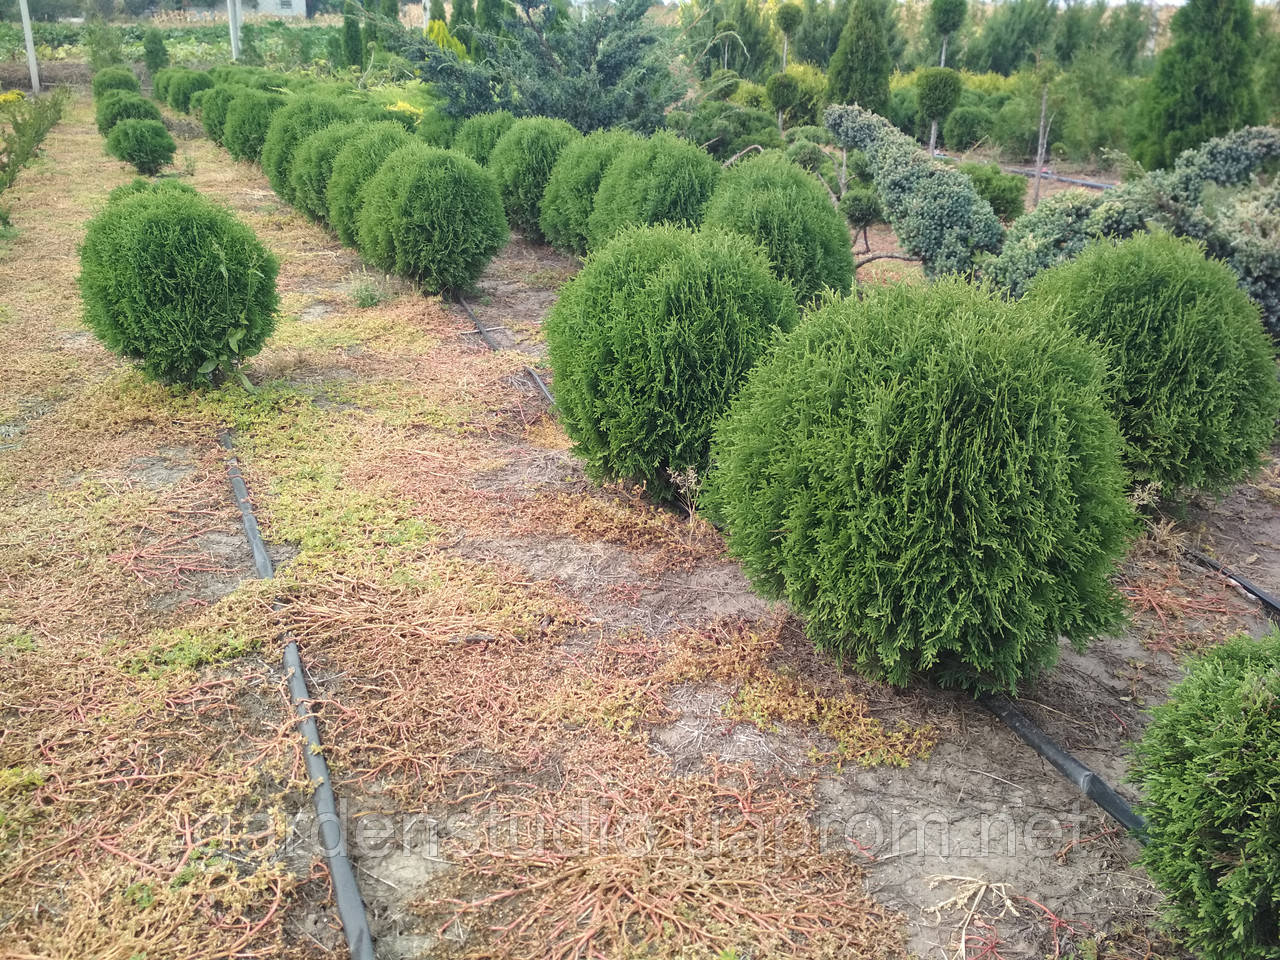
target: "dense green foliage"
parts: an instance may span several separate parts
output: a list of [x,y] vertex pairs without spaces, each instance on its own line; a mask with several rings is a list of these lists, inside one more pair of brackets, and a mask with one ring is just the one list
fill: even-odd
[[166,165],[172,162],[177,145],[161,121],[156,120],[129,118],[120,120],[112,128],[107,139],[106,148],[110,155],[133,165],[140,174],[153,175]]
[[273,114],[261,151],[261,166],[275,192],[286,201],[292,203],[294,199],[290,177],[294,154],[298,144],[310,134],[336,122],[353,119],[356,112],[356,104],[332,96],[304,94],[290,99],[282,108]]
[[917,102],[923,119],[942,123],[956,107],[959,102],[962,90],[960,76],[956,71],[945,68],[928,68],[919,72],[917,80]]
[[702,147],[719,160],[727,160],[752,145],[768,148],[782,147],[782,140],[775,116],[760,109],[721,99],[705,99],[692,110],[672,109],[666,119],[668,128],[690,142]]
[[1171,690],[1168,702],[1157,707],[1137,749],[1132,778],[1143,791],[1139,809],[1147,821],[1147,840],[1140,861],[1168,898],[1167,915],[1186,933],[1185,945],[1205,960],[1274,960],[1280,948],[1280,921],[1276,907],[1280,900],[1280,797],[1275,782],[1280,765],[1280,635],[1274,631],[1261,639],[1239,636],[1189,663],[1185,678]]
[[969,177],[979,195],[989,203],[1000,220],[1011,221],[1025,213],[1025,198],[1028,186],[1028,178],[1016,173],[1003,173],[997,164],[961,163],[958,168],[964,174]]
[[667,225],[626,230],[590,257],[582,271],[565,286],[545,325],[560,418],[594,478],[626,478],[643,482],[653,495],[666,500],[677,496],[686,470],[706,473],[709,442],[715,420],[723,414],[746,373],[767,348],[775,328],[787,330],[796,322],[796,308],[789,288],[773,277],[759,248],[747,240],[721,231],[692,232]]
[[851,0],[849,16],[830,64],[829,73],[829,101],[834,104],[856,105],[877,114],[884,115],[890,106],[889,78],[892,68],[885,32],[882,6],[875,0]]
[[80,286],[87,325],[111,351],[137,361],[146,375],[168,382],[201,383],[216,375],[230,375],[242,360],[257,353],[275,325],[278,300],[275,287],[277,263],[249,229],[224,208],[184,187],[163,186],[133,187],[115,193],[105,209],[89,223],[81,253]]
[[238,85],[223,83],[218,83],[200,95],[199,114],[201,122],[209,139],[221,145],[223,141],[226,118],[231,102],[247,88]]
[[167,90],[170,79],[177,75],[182,68],[174,67],[166,67],[156,72],[152,77],[152,97],[159,102],[167,102]]
[[392,152],[362,189],[362,201],[358,214],[358,248],[374,266],[419,281],[428,292],[468,291],[495,253],[508,241],[508,231],[499,192],[492,175],[463,154],[412,142]]
[[642,141],[635,135],[624,130],[607,130],[594,133],[568,144],[561,152],[548,180],[541,204],[540,227],[548,242],[559,249],[583,255],[587,249],[589,220],[600,183],[607,169],[617,157],[638,147]]
[[842,145],[864,151],[888,218],[906,252],[921,259],[926,273],[933,277],[948,272],[968,272],[973,268],[975,253],[997,251],[1003,237],[1003,229],[988,202],[977,193],[971,180],[959,171],[929,158],[912,139],[899,132],[886,120],[856,106],[832,106],[826,113],[826,123]]
[[943,125],[943,140],[948,149],[963,152],[971,149],[990,136],[994,122],[994,115],[988,110],[982,107],[967,107],[961,106],[952,111]]
[[869,250],[870,245],[867,233],[871,226],[884,221],[883,205],[878,194],[873,187],[859,184],[852,184],[841,197],[839,203],[839,212],[844,216],[855,233],[862,233],[864,250]]
[[1142,136],[1136,146],[1135,155],[1147,167],[1169,166],[1182,151],[1194,147],[1215,136],[1258,122],[1261,117],[1252,75],[1256,33],[1252,0],[1190,0],[1176,12],[1170,26],[1174,41],[1158,58],[1155,76],[1144,91]]
[[95,73],[92,80],[92,95],[95,100],[100,99],[108,90],[121,90],[140,94],[140,85],[137,78],[131,69],[123,66],[109,66]]
[[1113,376],[1107,395],[1125,442],[1124,458],[1136,482],[1157,482],[1165,495],[1173,497],[1191,490],[1223,491],[1256,469],[1274,434],[1280,401],[1273,350],[1261,325],[1257,308],[1237,285],[1237,278],[1225,264],[1207,260],[1198,244],[1159,231],[1139,234],[1118,244],[1099,242],[1085,248],[1075,260],[1044,272],[1033,283],[1025,301],[1034,310],[1051,309],[1104,349]]
[[502,136],[515,122],[514,116],[506,110],[500,110],[469,117],[460,125],[454,138],[453,149],[460,151],[482,165],[486,165],[495,145]]
[[357,237],[359,211],[363,201],[363,188],[392,152],[413,142],[412,137],[398,124],[388,120],[366,126],[360,134],[346,143],[334,157],[326,190],[329,224],[345,245],[355,245]]
[[1105,367],[1093,348],[1043,312],[1021,311],[953,277],[933,284],[884,287],[835,303],[810,316],[754,370],[716,436],[708,505],[727,525],[730,548],[765,595],[785,598],[808,622],[808,633],[822,646],[897,685],[924,671],[946,686],[1009,691],[1056,661],[1062,635],[1079,644],[1118,623],[1124,606],[1110,581],[1134,523],[1118,455],[1119,436],[1102,398]]
[[170,56],[164,40],[164,36],[159,29],[152,27],[146,30],[143,41],[144,61],[148,74],[154,78],[158,71],[170,65]]
[[102,136],[106,137],[117,122],[129,118],[161,121],[162,117],[155,104],[145,99],[139,94],[124,90],[107,90],[97,102],[95,111],[97,129]]
[[0,109],[0,118],[7,127],[3,139],[3,148],[0,152],[0,192],[11,186],[20,171],[35,155],[44,138],[61,117],[70,97],[69,91],[64,87],[42,95],[26,96]]
[[245,90],[233,98],[227,108],[223,129],[223,145],[235,159],[255,162],[259,159],[272,117],[284,104],[284,98],[279,95],[257,90]]
[[547,184],[560,153],[568,145],[582,137],[567,121],[543,117],[527,117],[514,122],[493,146],[487,165],[498,187],[509,222],[532,240],[542,240],[540,221],[542,200]]
[[360,9],[354,0],[344,0],[343,9],[343,29],[342,36],[343,52],[346,65],[364,69],[366,53],[362,34]]
[[215,82],[207,73],[200,71],[178,69],[169,76],[165,90],[165,102],[173,109],[183,113],[190,113],[190,99],[195,92],[213,87]]
[[705,228],[721,228],[754,240],[763,247],[775,276],[790,283],[797,300],[803,304],[811,303],[827,289],[846,295],[852,286],[853,268],[849,230],[825,187],[812,175],[777,153],[753,157],[739,162],[723,174],[705,210]]
[[596,249],[627,226],[666,223],[695,227],[702,222],[703,207],[713,191],[721,168],[704,150],[664,132],[659,132],[638,146],[625,152],[607,169],[597,192],[588,227],[588,248]]
[[314,220],[327,223],[329,212],[327,189],[335,159],[339,151],[365,128],[362,124],[351,122],[337,122],[314,132],[301,141],[294,152],[290,173],[290,191],[294,205]]

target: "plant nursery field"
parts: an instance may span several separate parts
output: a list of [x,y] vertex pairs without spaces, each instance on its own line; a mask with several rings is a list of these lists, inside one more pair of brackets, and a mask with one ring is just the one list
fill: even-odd
[[[462,306],[370,269],[326,230],[277,198],[259,167],[233,160],[194,124],[164,112],[178,142],[172,178],[229,207],[279,260],[280,324],[262,352],[241,367],[250,385],[196,391],[159,385],[107,351],[84,327],[77,279],[86,224],[132,175],[107,155],[83,90],[6,195],[13,228],[0,242],[0,945],[3,956],[111,960],[346,955],[279,654],[287,638],[298,642],[349,848],[380,958],[1055,958],[1147,960],[1190,956],[1159,918],[1162,896],[1138,865],[1138,844],[963,690],[880,684],[815,648],[789,607],[756,594],[717,529],[692,510],[661,506],[635,485],[594,483],[524,368],[551,380],[542,323],[580,261],[515,233],[481,275],[469,304],[500,350],[489,350]],[[1150,511],[1115,580],[1129,622],[1018,691],[1018,706],[1128,798],[1132,746],[1180,673],[1182,659],[1237,633],[1264,635],[1269,625],[1258,602],[1180,552],[1192,545],[1272,590],[1280,585],[1280,468],[1271,458],[1263,472],[1218,501],[1195,499],[1168,517]],[[277,570],[260,581],[227,480],[227,429]],[[880,226],[873,249],[892,249],[892,233]],[[863,272],[864,285],[903,274]]]

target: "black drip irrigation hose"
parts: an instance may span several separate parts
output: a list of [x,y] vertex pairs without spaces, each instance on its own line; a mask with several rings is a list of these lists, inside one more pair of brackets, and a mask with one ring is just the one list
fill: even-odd
[[1145,842],[1145,822],[1117,792],[1101,777],[1056,743],[1004,696],[985,695],[979,698],[980,704],[998,718],[1065,777],[1077,786],[1085,796],[1093,801],[1128,830],[1141,842]]
[[[978,700],[984,706],[1100,807],[1123,825],[1141,841],[1145,843],[1145,822],[1109,784],[1055,742],[1009,701],[1003,697],[984,696]],[[489,335],[489,330],[482,326],[466,300],[460,295],[456,298],[474,325],[474,331],[494,352],[500,349]],[[525,371],[532,379],[549,402],[555,404],[545,384],[531,367],[526,366]]]
[[[347,851],[327,764],[322,752],[318,726],[308,706],[310,698],[297,645],[291,638],[284,646],[283,665],[287,677],[290,697],[305,744],[303,754],[308,777],[316,786],[313,798],[321,847],[328,865],[337,909],[352,960],[374,960],[373,942],[364,904]],[[274,569],[261,534],[237,458],[233,454],[228,457],[227,469],[234,499],[240,511],[245,531],[253,553],[256,571],[261,579],[273,579]],[[230,431],[224,430],[219,433],[219,443],[230,452],[233,446]]]
[[[1048,179],[1069,184],[1101,190],[1108,190],[1115,189],[1115,184],[1094,181],[1042,172],[1040,175],[1042,179]],[[1008,172],[1021,175],[1030,179],[1035,179],[1036,171],[1010,167]]]
[[[461,305],[474,326],[474,333],[478,334],[484,342],[495,353],[501,349],[490,336],[490,328],[483,327],[470,306],[462,296],[458,294],[457,302]],[[524,371],[550,406],[554,407],[555,401],[546,384],[532,366],[524,365]]]
[[1191,559],[1202,566],[1215,571],[1237,584],[1261,603],[1273,619],[1280,618],[1280,601],[1245,577],[1231,570],[1217,561],[1197,551],[1184,547],[1183,552]]

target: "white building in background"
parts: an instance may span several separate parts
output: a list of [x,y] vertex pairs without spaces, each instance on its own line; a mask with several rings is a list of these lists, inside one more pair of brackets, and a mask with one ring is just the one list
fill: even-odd
[[242,0],[242,8],[245,12],[263,16],[280,17],[305,17],[306,9],[306,0],[258,0],[255,9]]

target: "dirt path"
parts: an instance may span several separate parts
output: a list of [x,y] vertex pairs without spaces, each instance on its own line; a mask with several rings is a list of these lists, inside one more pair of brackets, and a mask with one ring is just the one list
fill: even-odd
[[[189,395],[146,385],[79,328],[75,247],[85,220],[125,174],[106,156],[81,99],[11,195],[19,236],[0,261],[1,327],[12,344],[0,386],[0,473],[13,493],[0,507],[0,655],[5,658],[0,794],[9,809],[0,856],[0,946],[43,956],[188,956],[329,954],[341,944],[309,837],[313,827],[275,665],[281,629],[299,639],[380,956],[621,956],[647,942],[656,956],[906,956],[956,956],[962,929],[972,955],[997,942],[1003,957],[1041,957],[1104,937],[1102,956],[1143,957],[1156,897],[1129,861],[1136,851],[1004,729],[965,699],[923,687],[898,692],[842,672],[813,652],[797,622],[753,595],[713,530],[617,489],[589,485],[521,369],[542,353],[540,323],[573,263],[516,239],[481,280],[476,311],[513,349],[488,353],[458,309],[384,279],[385,302],[358,309],[350,290],[363,271],[353,254],[277,200],[260,174],[197,137],[180,142],[178,168],[196,188],[231,205],[281,257],[282,324],[248,372],[258,389]],[[1117,781],[1142,712],[1176,673],[1168,652],[1238,628],[1261,629],[1258,613],[1221,584],[1151,548],[1135,554],[1124,581],[1139,610],[1133,632],[1066,661],[1023,705],[1086,760]],[[282,561],[271,590],[251,581],[213,437],[231,425],[265,531]]]

